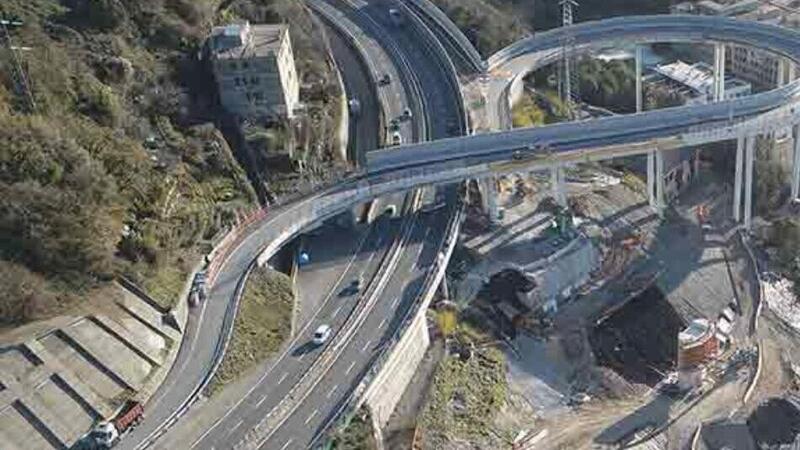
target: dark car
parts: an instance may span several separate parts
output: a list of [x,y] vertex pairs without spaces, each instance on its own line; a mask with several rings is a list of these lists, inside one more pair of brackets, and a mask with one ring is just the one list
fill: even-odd
[[350,296],[358,294],[360,292],[362,285],[362,281],[360,277],[356,279],[352,280],[352,282],[340,292],[339,296],[342,297]]

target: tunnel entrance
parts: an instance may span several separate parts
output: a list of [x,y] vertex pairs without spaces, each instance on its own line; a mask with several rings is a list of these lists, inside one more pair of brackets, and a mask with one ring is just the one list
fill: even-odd
[[681,317],[666,299],[660,289],[653,285],[590,330],[590,343],[598,364],[611,368],[628,381],[652,386],[662,379],[664,374],[672,370],[675,366],[677,358],[677,336],[685,325]]

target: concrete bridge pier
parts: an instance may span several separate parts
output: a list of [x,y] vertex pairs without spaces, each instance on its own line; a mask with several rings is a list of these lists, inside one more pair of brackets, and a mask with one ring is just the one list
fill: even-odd
[[744,163],[745,167],[744,214],[744,227],[746,230],[750,230],[752,222],[753,175],[754,157],[756,136],[749,136],[746,141],[745,152],[745,159]]
[[447,282],[447,278],[448,277],[444,276],[441,281],[439,285],[439,292],[441,296],[444,300],[450,300],[448,283]]
[[551,167],[551,186],[553,190],[553,197],[557,204],[562,207],[567,207],[567,197],[565,189],[565,174],[563,165],[559,164]]
[[655,197],[656,208],[659,216],[663,216],[665,205],[664,165],[663,156],[662,151],[656,150],[654,151],[655,165]]
[[647,153],[647,183],[648,201],[651,208],[656,208],[656,201],[654,189],[655,189],[655,153],[657,152],[653,150]]
[[[793,81],[795,77],[795,65],[787,58],[780,57],[778,60],[777,78],[776,87],[780,88]],[[792,127],[788,127],[779,131],[770,133],[770,138],[780,140],[789,139],[792,135]]]
[[488,177],[480,180],[479,185],[481,192],[483,209],[487,212],[489,219],[492,224],[497,223],[499,219],[499,212],[497,202],[497,183],[494,176]]
[[739,223],[741,220],[741,202],[743,173],[744,153],[744,149],[746,137],[742,135],[737,138],[737,143],[735,165],[734,187],[733,200],[733,217],[735,222]]
[[792,167],[791,190],[791,198],[794,200],[800,200],[800,124],[795,124],[793,127],[793,162]]
[[[751,229],[752,218],[753,176],[753,171],[755,156],[755,144],[757,136],[746,136],[742,135],[737,140],[737,146],[735,168],[733,217],[736,222],[743,222],[743,226],[747,230]],[[743,210],[742,209],[742,196],[744,201]],[[742,184],[744,184],[744,191],[742,192]]]
[[714,92],[714,101],[717,102],[724,100],[725,96],[725,45],[721,43],[714,43]]
[[664,197],[665,193],[664,178],[664,165],[662,153],[656,149],[647,153],[647,182],[648,200],[650,207],[657,211],[660,216],[665,206]]
[[637,45],[635,49],[635,74],[636,104],[636,112],[639,113],[643,111],[642,72],[643,49],[641,45]]

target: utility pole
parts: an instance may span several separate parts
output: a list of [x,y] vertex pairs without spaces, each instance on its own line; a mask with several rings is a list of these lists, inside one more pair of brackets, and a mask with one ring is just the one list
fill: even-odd
[[10,32],[10,28],[17,28],[23,25],[20,20],[0,18],[0,35],[10,55],[12,64],[12,77],[15,87],[20,95],[24,98],[28,110],[32,112],[36,110],[36,103],[31,90],[31,85],[26,72],[22,66],[20,52],[28,49],[24,47],[18,47],[13,45],[12,37]]
[[[578,95],[573,93],[573,87],[577,89],[577,73],[572,64],[572,49],[574,45],[574,40],[569,31],[562,45],[561,80],[562,87],[561,92],[562,100],[569,108],[571,114],[574,106],[577,102]],[[562,16],[562,27],[570,27],[573,23],[573,7],[577,7],[578,2],[574,0],[560,0]]]

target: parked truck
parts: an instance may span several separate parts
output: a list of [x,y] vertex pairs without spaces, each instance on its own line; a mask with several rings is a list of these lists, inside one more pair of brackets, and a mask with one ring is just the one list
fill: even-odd
[[91,434],[92,441],[96,448],[110,448],[116,444],[125,433],[140,423],[144,416],[144,409],[141,403],[137,401],[129,400],[113,419],[98,423],[93,430]]

